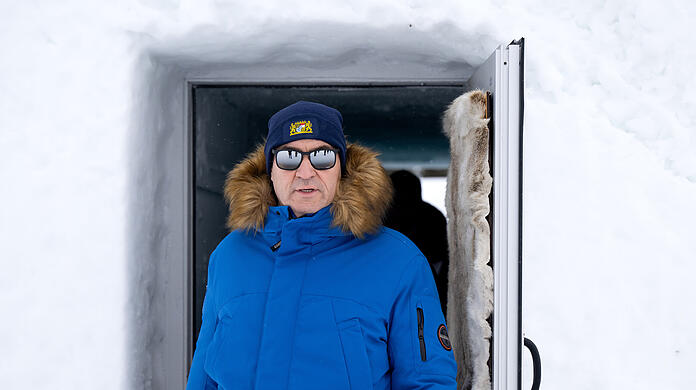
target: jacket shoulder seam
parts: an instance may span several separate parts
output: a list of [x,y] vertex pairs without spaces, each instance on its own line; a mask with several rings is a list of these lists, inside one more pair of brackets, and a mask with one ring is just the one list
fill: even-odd
[[397,231],[387,227],[383,227],[383,232],[394,239],[398,240],[401,243],[406,247],[411,249],[415,249],[419,254],[423,254],[422,253],[419,248],[407,237],[401,233]]

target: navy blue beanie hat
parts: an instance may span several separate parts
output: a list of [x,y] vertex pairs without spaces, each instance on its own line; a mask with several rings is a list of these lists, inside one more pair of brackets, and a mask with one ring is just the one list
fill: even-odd
[[266,159],[267,172],[270,176],[273,159],[271,150],[289,142],[302,139],[317,139],[325,142],[339,150],[340,161],[342,173],[345,173],[346,156],[346,142],[342,127],[343,121],[342,116],[338,110],[322,104],[304,101],[299,101],[282,109],[273,115],[268,122],[268,134],[264,150]]

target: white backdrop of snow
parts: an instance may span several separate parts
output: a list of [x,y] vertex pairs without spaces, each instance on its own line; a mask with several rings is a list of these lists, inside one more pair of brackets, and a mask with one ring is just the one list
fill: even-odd
[[[523,328],[540,348],[544,364],[543,389],[683,389],[691,386],[690,370],[696,365],[696,347],[693,273],[696,269],[693,222],[696,218],[696,80],[691,76],[696,53],[690,41],[696,6],[689,1],[481,2],[372,1],[344,2],[155,0],[114,2],[62,1],[3,2],[0,6],[2,56],[0,60],[1,180],[0,237],[3,271],[0,275],[1,332],[5,337],[0,364],[4,389],[43,388],[150,388],[157,369],[142,358],[154,334],[133,335],[133,322],[156,314],[147,301],[131,300],[134,280],[152,284],[150,256],[167,248],[128,246],[135,226],[144,225],[152,242],[166,232],[166,206],[158,209],[156,193],[166,176],[142,167],[158,157],[140,155],[168,141],[165,128],[149,134],[140,117],[147,89],[143,77],[156,65],[196,63],[282,64],[313,56],[327,73],[335,63],[386,52],[398,61],[417,58],[446,65],[451,62],[481,63],[497,44],[526,37],[526,110],[524,144],[524,275]],[[523,389],[531,382],[529,359],[524,355]],[[133,138],[150,144],[146,147],[135,144]],[[144,343],[134,349],[133,339]]]

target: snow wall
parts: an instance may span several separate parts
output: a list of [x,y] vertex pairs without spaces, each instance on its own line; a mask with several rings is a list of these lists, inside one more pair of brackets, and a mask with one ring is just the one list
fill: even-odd
[[[467,77],[499,44],[526,37],[526,93],[524,151],[524,272],[523,329],[540,347],[544,368],[543,388],[582,389],[588,388],[677,389],[690,387],[689,369],[696,364],[696,344],[693,276],[696,240],[691,239],[696,212],[696,81],[690,73],[696,54],[687,42],[696,8],[686,1],[647,2],[590,1],[572,5],[546,1],[473,3],[455,2],[264,2],[147,0],[110,3],[77,0],[61,2],[4,2],[0,7],[2,25],[0,170],[0,242],[2,246],[0,282],[1,333],[5,336],[0,366],[4,389],[171,388],[185,373],[175,371],[183,348],[170,340],[179,336],[187,319],[169,317],[185,303],[187,292],[179,289],[186,250],[185,179],[186,80],[345,80]],[[523,388],[531,384],[529,358],[524,355]]]

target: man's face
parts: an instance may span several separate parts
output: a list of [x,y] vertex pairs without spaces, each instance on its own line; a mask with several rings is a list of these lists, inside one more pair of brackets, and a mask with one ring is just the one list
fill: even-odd
[[[317,170],[309,163],[309,156],[304,156],[300,165],[296,170],[283,170],[276,165],[275,158],[271,170],[271,179],[275,193],[281,205],[289,205],[297,217],[318,211],[332,202],[340,179],[341,169],[340,155],[336,154],[336,164],[329,170]],[[302,139],[285,144],[275,149],[291,148],[301,151],[311,151],[323,147],[332,147],[328,144],[320,140],[308,139]]]

